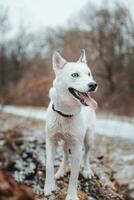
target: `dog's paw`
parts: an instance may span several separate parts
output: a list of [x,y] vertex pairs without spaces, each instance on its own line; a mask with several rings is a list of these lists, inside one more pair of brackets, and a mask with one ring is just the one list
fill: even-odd
[[55,178],[56,180],[61,178],[65,176],[66,174],[67,173],[63,170],[58,170],[55,175]]
[[74,195],[76,196],[72,195],[74,196],[70,195],[67,195],[66,199],[64,200],[79,200],[78,196]]
[[47,196],[51,195],[55,190],[56,192],[56,188],[57,189],[55,184],[48,184],[50,185],[45,185],[44,190],[44,195]]
[[91,179],[94,175],[93,171],[89,168],[88,170],[83,170],[82,173],[84,178],[87,179]]

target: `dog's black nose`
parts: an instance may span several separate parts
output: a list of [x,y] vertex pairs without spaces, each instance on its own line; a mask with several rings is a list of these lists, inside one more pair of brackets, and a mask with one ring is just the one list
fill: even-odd
[[88,84],[89,90],[90,91],[94,91],[96,89],[97,85],[97,83],[95,82],[90,83]]

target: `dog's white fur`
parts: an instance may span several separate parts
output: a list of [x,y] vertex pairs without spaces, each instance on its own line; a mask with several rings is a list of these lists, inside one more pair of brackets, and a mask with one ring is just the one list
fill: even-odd
[[[52,191],[56,190],[55,179],[62,177],[66,172],[66,168],[68,160],[68,156],[69,148],[71,151],[71,172],[68,189],[67,193],[66,200],[78,200],[77,191],[77,181],[79,172],[82,150],[84,145],[83,165],[83,169],[82,173],[85,178],[91,178],[93,173],[90,167],[89,160],[89,151],[90,147],[93,142],[93,136],[95,121],[95,111],[90,107],[83,106],[68,90],[69,87],[72,87],[82,92],[87,92],[89,83],[94,81],[92,75],[87,75],[91,72],[87,64],[85,51],[83,51],[80,58],[78,62],[68,62],[57,52],[54,53],[53,58],[53,68],[55,72],[56,76],[49,94],[51,101],[47,110],[46,125],[46,154],[47,158],[46,163],[46,177],[44,191],[45,195],[51,195]],[[53,162],[55,155],[57,145],[60,140],[64,140],[63,153],[63,159],[60,166],[58,171],[54,177],[54,171]],[[56,112],[54,112],[52,108],[52,104],[54,104],[55,108],[63,113],[68,114],[75,115],[69,118],[62,116]],[[71,76],[71,74],[76,72],[80,73],[80,77],[78,79]]]

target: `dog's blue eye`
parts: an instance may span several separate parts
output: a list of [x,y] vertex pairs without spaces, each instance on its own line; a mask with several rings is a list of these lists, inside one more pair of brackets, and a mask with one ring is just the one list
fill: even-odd
[[70,75],[75,78],[79,77],[79,74],[78,73],[74,73]]

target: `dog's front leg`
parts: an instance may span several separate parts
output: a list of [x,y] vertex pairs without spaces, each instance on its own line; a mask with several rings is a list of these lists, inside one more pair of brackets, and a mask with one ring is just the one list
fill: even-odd
[[79,172],[80,164],[81,156],[82,148],[82,144],[78,143],[80,144],[75,144],[74,146],[74,143],[71,149],[72,156],[71,157],[71,174],[70,178],[69,183],[67,194],[66,200],[79,200],[78,196],[77,195],[77,185]]
[[55,145],[54,141],[51,141],[53,140],[47,138],[46,141],[46,177],[44,191],[44,193],[47,197],[47,195],[51,195],[53,190],[54,192],[56,189],[56,187],[54,177],[54,162],[53,164],[56,149],[56,145]]
[[67,145],[68,144],[64,143],[63,148],[63,156],[62,161],[58,170],[55,175],[55,179],[58,179],[62,177],[66,174],[66,170],[68,159],[68,150]]

